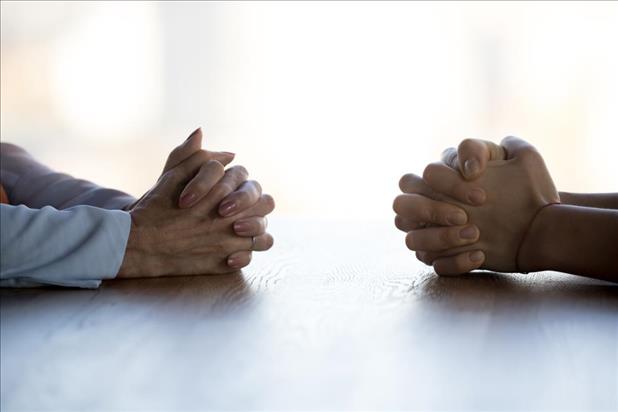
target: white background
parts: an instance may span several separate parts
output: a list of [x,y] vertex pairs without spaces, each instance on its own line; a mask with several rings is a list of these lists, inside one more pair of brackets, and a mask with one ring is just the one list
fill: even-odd
[[615,160],[618,134],[618,4],[584,2],[518,3],[369,3],[275,2],[271,3],[19,2],[1,2],[1,139],[22,145],[45,163],[66,172],[139,195],[154,183],[169,151],[199,125],[206,129],[206,147],[237,152],[237,158],[277,201],[279,214],[334,217],[390,217],[398,179],[405,172],[421,173],[426,163],[437,160],[441,151],[469,136],[498,141],[509,133],[531,140],[543,153],[559,189],[575,191],[618,191],[618,166]]

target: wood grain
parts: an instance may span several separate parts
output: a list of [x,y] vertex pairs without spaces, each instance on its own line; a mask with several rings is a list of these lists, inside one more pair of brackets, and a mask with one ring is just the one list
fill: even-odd
[[0,291],[1,410],[124,410],[319,409],[352,410],[419,409],[618,410],[618,286],[553,272],[524,275],[481,273],[458,278],[439,278],[406,251],[402,237],[389,222],[337,222],[274,218],[270,225],[277,241],[272,252],[257,255],[252,265],[240,275],[108,281],[98,291],[51,288]]

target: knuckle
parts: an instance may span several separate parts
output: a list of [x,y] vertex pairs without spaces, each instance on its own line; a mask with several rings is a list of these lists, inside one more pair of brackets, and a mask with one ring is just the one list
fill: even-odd
[[192,181],[191,185],[191,189],[195,189],[199,192],[204,194],[208,192],[212,189],[212,185],[207,180],[201,179],[196,179]]
[[248,179],[247,184],[253,187],[258,194],[261,194],[262,192],[262,188],[261,184],[258,181],[254,180],[249,180]]
[[441,223],[440,215],[439,211],[435,208],[431,207],[427,207],[428,221],[426,222],[437,224],[437,223]]
[[168,181],[175,182],[179,181],[183,179],[185,174],[183,171],[176,168],[173,168],[164,173],[160,178],[160,181],[166,182]]
[[215,198],[222,198],[226,196],[229,192],[225,183],[220,182],[213,187],[209,193]]
[[436,163],[430,163],[430,164],[426,166],[423,172],[423,179],[427,181],[430,181],[437,173],[440,167],[440,165]]
[[223,176],[224,173],[224,167],[219,161],[215,160],[210,160],[206,162],[206,164],[201,168],[206,172],[213,172]]
[[231,171],[239,176],[240,176],[245,179],[248,177],[248,172],[246,168],[244,166],[240,165],[238,165],[231,167],[230,170]]
[[476,139],[470,138],[465,138],[460,142],[459,147],[460,150],[464,150],[468,149],[476,144]]

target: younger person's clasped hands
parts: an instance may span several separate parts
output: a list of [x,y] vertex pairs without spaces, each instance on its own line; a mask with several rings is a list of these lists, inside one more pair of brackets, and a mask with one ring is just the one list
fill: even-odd
[[428,165],[425,169],[422,178],[413,174],[405,174],[400,181],[400,188],[404,193],[395,199],[394,209],[397,214],[395,224],[400,230],[407,232],[406,245],[415,252],[418,259],[429,265],[433,265],[436,273],[446,275],[462,274],[478,268],[504,272],[510,272],[534,270],[538,266],[533,257],[537,239],[531,236],[531,227],[539,213],[547,206],[560,202],[560,198],[549,173],[539,152],[530,144],[519,138],[507,137],[498,145],[490,142],[468,139],[463,141],[457,149],[451,148],[444,151],[442,161]]

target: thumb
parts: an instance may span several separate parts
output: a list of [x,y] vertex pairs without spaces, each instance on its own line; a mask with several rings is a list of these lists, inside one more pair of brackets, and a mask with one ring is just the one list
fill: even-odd
[[485,170],[489,161],[500,160],[506,160],[506,152],[503,146],[496,144],[492,142],[478,139],[465,139],[460,144],[457,150],[458,168],[462,175],[467,180],[473,180],[479,177]]
[[196,152],[200,150],[202,145],[203,134],[200,126],[188,136],[189,137],[173,150],[169,155],[163,170],[164,173],[173,168]]
[[204,161],[215,160],[221,163],[225,166],[232,162],[235,156],[234,153],[222,151],[218,152],[203,150],[201,149],[203,140],[203,133],[201,128],[198,128],[180,145],[175,148],[170,154],[164,167],[163,173],[164,173],[175,167],[196,153],[202,150],[204,153]]

